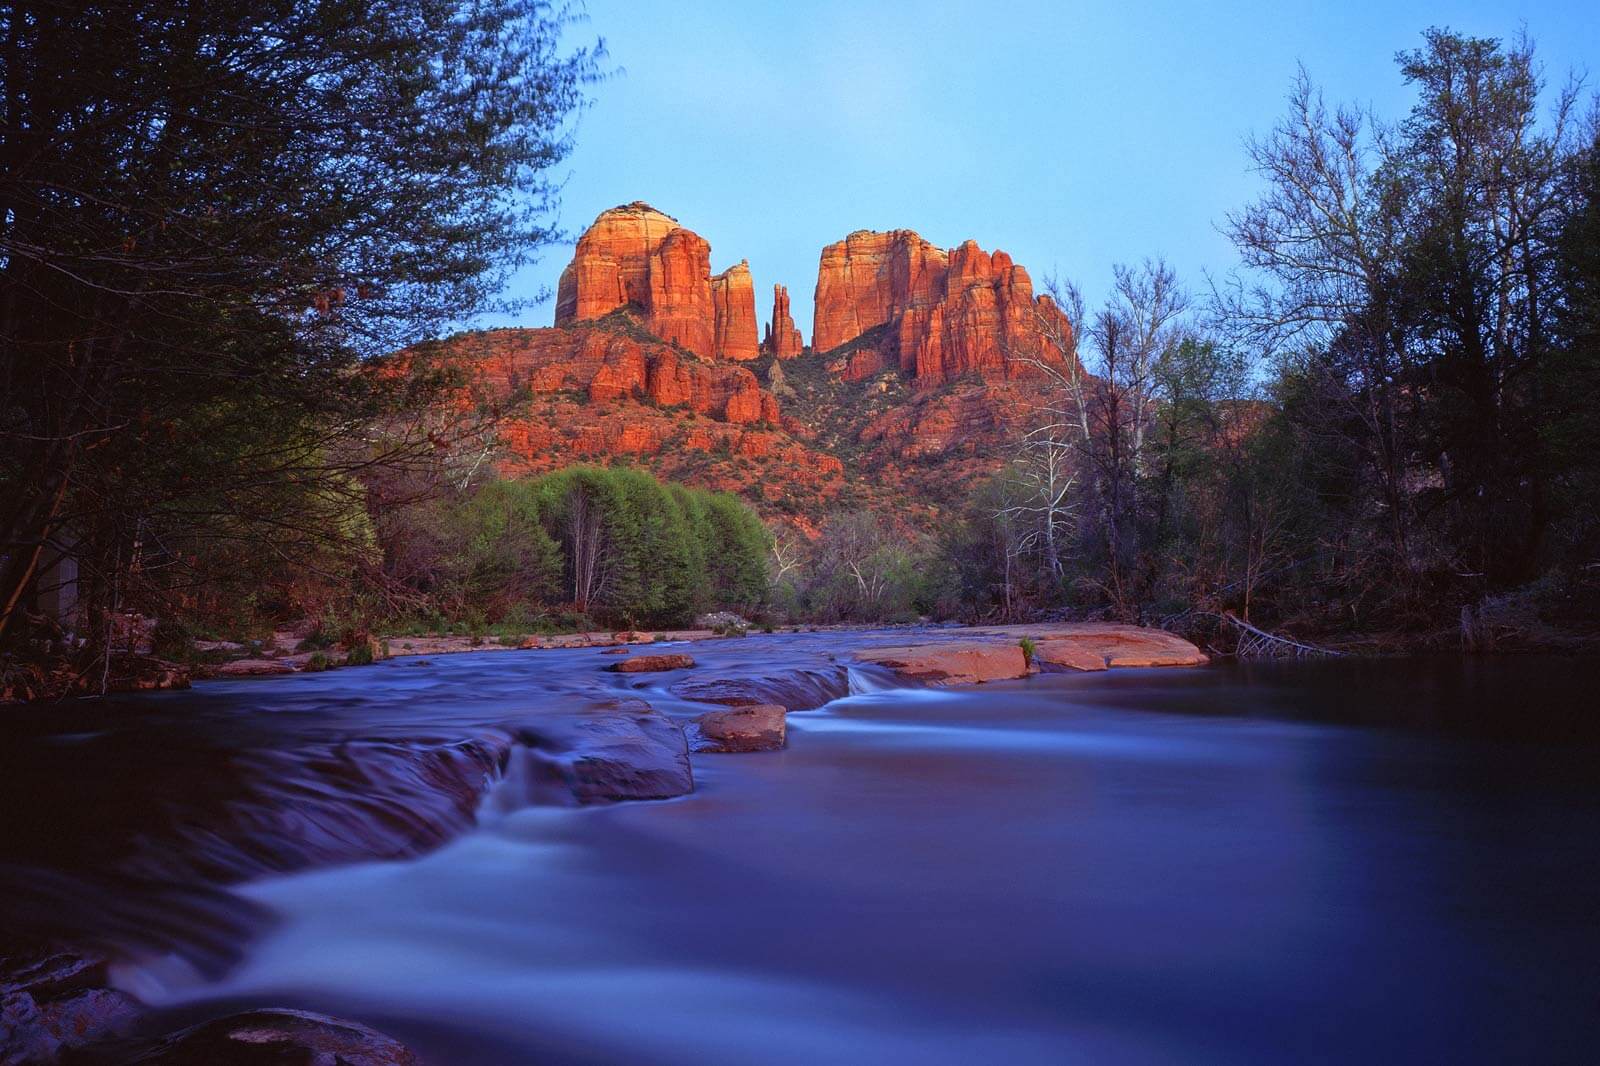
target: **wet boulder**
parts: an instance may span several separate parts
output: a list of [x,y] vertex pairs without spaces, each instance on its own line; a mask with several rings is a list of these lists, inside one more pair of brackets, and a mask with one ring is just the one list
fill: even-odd
[[0,1065],[19,1066],[57,1061],[63,1053],[92,1042],[123,1035],[133,1026],[138,1014],[138,1004],[129,995],[107,987],[106,959],[98,955],[68,951],[35,951],[0,957]]
[[643,655],[633,656],[610,665],[607,669],[616,672],[632,673],[641,672],[657,672],[691,668],[695,666],[695,661],[690,655],[679,653]]
[[404,1045],[362,1024],[304,1011],[264,1008],[216,1019],[176,1032],[127,1062],[132,1066],[204,1066],[225,1063],[235,1066],[420,1066],[421,1060]]
[[704,753],[736,753],[779,750],[786,746],[786,710],[781,706],[768,704],[741,705],[725,710],[709,712],[697,719],[690,731],[690,742],[694,751]]

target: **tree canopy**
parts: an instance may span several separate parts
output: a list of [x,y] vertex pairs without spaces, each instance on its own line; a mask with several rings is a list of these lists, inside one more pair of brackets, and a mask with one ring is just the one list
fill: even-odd
[[553,166],[562,159],[600,48],[565,47],[566,9],[536,0],[269,0],[235,5],[193,0],[132,0],[83,4],[27,3],[0,6],[0,501],[0,640],[23,610],[49,557],[69,550],[82,566],[92,606],[109,607],[135,581],[148,593],[176,584],[195,540],[224,541],[298,560],[361,524],[359,474],[429,445],[423,426],[396,418],[420,410],[435,377],[377,369],[371,360],[491,307],[505,275],[552,238]]

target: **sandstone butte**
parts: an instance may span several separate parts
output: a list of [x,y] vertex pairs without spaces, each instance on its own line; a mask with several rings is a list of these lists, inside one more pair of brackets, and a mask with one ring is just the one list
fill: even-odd
[[875,343],[855,349],[841,368],[844,378],[857,381],[893,366],[910,376],[918,387],[936,387],[968,373],[1005,378],[1025,377],[1038,371],[1027,361],[1041,359],[1058,361],[1073,328],[1049,295],[1034,295],[1030,275],[1004,252],[986,253],[972,240],[951,251],[941,250],[910,230],[879,232],[862,230],[824,248],[818,266],[812,348],[827,354],[874,330],[882,330]]
[[645,203],[638,201],[602,212],[578,240],[573,259],[559,278],[555,322],[557,326],[600,318],[623,308],[635,308],[648,331],[703,358],[753,359],[758,354],[754,291],[746,262],[712,278],[709,242]]
[[471,332],[426,348],[444,353],[464,371],[458,402],[463,413],[494,418],[495,464],[502,477],[531,476],[577,462],[640,461],[659,476],[743,495],[767,516],[812,537],[824,515],[839,509],[873,509],[905,527],[931,528],[1001,461],[999,457],[1024,429],[1035,370],[1017,357],[1047,356],[1071,336],[1071,327],[1048,297],[1034,296],[1028,274],[1002,252],[984,253],[973,241],[946,252],[908,230],[855,233],[823,250],[816,285],[815,342],[809,351],[793,322],[788,288],[776,285],[765,339],[758,343],[751,270],[744,260],[713,277],[708,242],[664,213],[639,201],[604,211],[582,235],[559,283],[554,327]]
[[786,286],[779,284],[774,286],[773,308],[761,349],[779,359],[789,359],[799,356],[804,349],[803,336],[795,326],[791,315],[789,295]]
[[759,356],[758,330],[755,313],[754,288],[748,262],[743,260],[712,279],[716,353],[723,358],[744,361],[755,359]]

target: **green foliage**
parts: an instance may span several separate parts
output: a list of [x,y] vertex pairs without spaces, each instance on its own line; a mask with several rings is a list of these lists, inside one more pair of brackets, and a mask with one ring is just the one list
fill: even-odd
[[1031,666],[1034,661],[1037,649],[1037,645],[1031,638],[1024,636],[1019,640],[1019,645],[1027,665]]
[[548,176],[570,147],[570,119],[596,69],[594,52],[562,45],[571,14],[542,0],[415,0],[247,5],[178,0],[168,3],[54,4],[7,8],[1,128],[0,376],[6,381],[7,415],[0,422],[0,637],[36,581],[35,553],[69,520],[84,576],[78,591],[90,614],[136,605],[161,615],[201,584],[217,619],[230,626],[306,605],[305,584],[339,598],[373,557],[361,478],[432,448],[412,415],[437,393],[442,378],[424,358],[376,373],[377,359],[491,306],[507,275],[554,236],[549,224],[559,183]]
[[598,623],[628,628],[682,625],[698,613],[715,610],[758,611],[768,600],[766,560],[771,538],[755,513],[732,496],[662,483],[634,468],[572,467],[527,482],[492,481],[456,501],[417,509],[415,519],[390,531],[395,547],[410,547],[407,559],[394,559],[448,616],[464,621],[476,641],[491,628],[505,636],[593,628]]
[[346,664],[351,666],[372,664],[377,658],[370,640],[360,640],[350,647],[345,660]]
[[323,651],[317,651],[308,658],[302,669],[307,672],[321,672],[330,669],[332,664],[328,656]]

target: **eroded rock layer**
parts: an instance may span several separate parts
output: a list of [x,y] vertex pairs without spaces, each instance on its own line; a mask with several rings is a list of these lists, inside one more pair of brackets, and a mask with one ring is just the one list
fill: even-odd
[[939,386],[968,373],[1012,379],[1038,372],[1034,360],[1057,360],[1071,334],[1071,325],[1049,295],[1035,295],[1029,275],[1004,252],[986,253],[972,240],[947,253],[908,229],[884,232],[858,231],[824,249],[820,259],[814,312],[813,349],[824,353],[854,344],[842,372],[855,381],[894,367],[911,376],[919,387]]
[[759,354],[753,284],[745,261],[714,277],[710,273],[710,245],[705,239],[641,200],[604,211],[578,240],[574,256],[559,279],[555,322],[557,326],[601,318],[620,309],[632,309],[651,333],[705,358],[753,359]]

